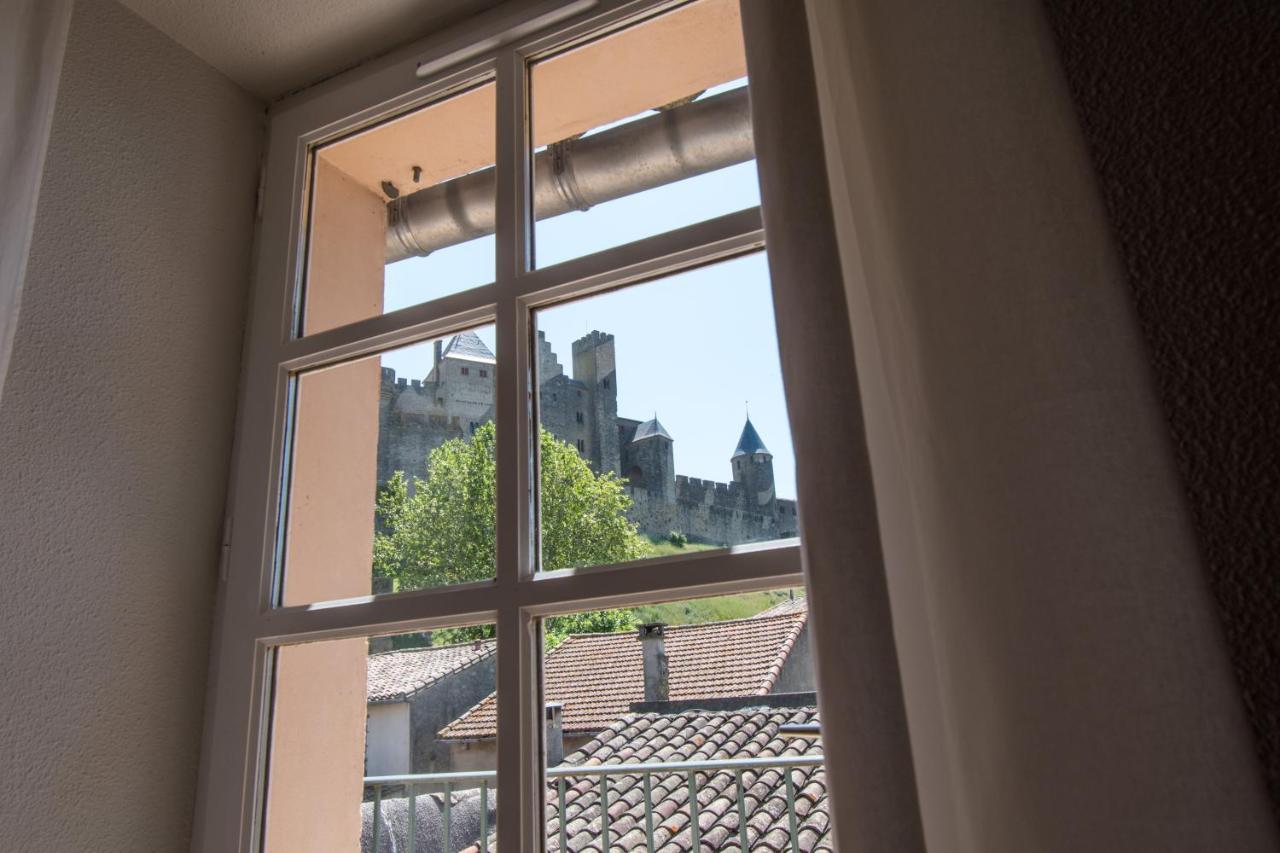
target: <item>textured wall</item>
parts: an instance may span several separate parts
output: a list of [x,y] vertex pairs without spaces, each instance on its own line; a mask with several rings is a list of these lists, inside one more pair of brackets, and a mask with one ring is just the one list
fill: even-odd
[[1280,515],[1280,373],[1280,98],[1280,5],[1260,0],[1227,4],[1181,2],[1100,3],[1087,0],[1048,0],[1047,6],[1128,275],[1202,549],[1275,803],[1280,810],[1280,543],[1276,533]]
[[261,106],[220,75],[115,3],[77,3],[71,25],[11,367],[0,415],[0,810],[0,850],[170,851],[187,848],[200,743],[220,526],[233,424],[261,129]]
[[[438,682],[415,695],[410,703],[413,735],[411,772],[417,773],[449,771],[455,769],[451,762],[453,753],[449,744],[436,741],[436,733],[493,692],[495,688],[497,655],[490,656]],[[496,769],[496,755],[493,762],[482,769]]]
[[785,693],[813,693],[816,688],[812,656],[811,633],[807,623],[798,636],[782,667],[777,680],[770,692],[774,694]]

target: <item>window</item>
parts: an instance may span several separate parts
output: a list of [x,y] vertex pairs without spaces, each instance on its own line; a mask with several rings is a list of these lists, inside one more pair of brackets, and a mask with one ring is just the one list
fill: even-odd
[[[611,475],[623,478],[618,499],[636,535],[607,547],[602,537],[578,536],[574,541],[593,541],[595,550],[556,549],[558,525],[584,523],[579,497],[544,479],[539,507],[542,526],[540,569],[547,570],[669,556],[671,532],[679,531],[692,551],[795,538],[798,529],[788,511],[795,503],[794,467],[775,335],[767,257],[760,251],[535,311],[534,322],[545,352],[573,351],[573,380],[588,387],[597,416],[589,452],[580,438],[576,448],[602,483]],[[554,457],[554,442],[572,428],[564,406],[543,391],[538,411],[544,458]],[[539,376],[543,389],[566,382],[566,372]],[[671,305],[688,306],[686,311],[671,311]],[[575,338],[582,327],[594,330]],[[748,418],[746,398],[753,400]],[[702,369],[690,374],[690,363]]]
[[389,118],[371,131],[351,133],[315,146],[309,164],[311,204],[307,245],[306,283],[297,294],[295,324],[302,334],[312,334],[486,285],[495,280],[492,222],[456,220],[448,214],[446,200],[464,189],[470,199],[491,212],[495,189],[494,168],[495,84],[480,78],[420,107]]
[[[722,633],[784,602],[780,588],[803,588],[791,464],[746,90],[747,67],[736,0],[568,3],[530,28],[474,33],[476,53],[425,54],[357,70],[278,110],[272,121],[241,453],[218,654],[221,660],[201,846],[244,853],[338,846],[400,850],[409,826],[452,827],[451,848],[472,844],[505,852],[566,849],[569,828],[599,849],[619,840],[601,814],[614,791],[638,803],[633,775],[575,777],[554,769],[588,731],[571,728],[579,709],[549,693],[550,661],[579,647],[578,635],[608,635],[633,663],[653,649],[659,620],[671,626],[673,651],[685,640],[679,613],[699,612]],[[431,658],[458,684],[474,675],[483,697],[457,701],[433,733],[436,763],[414,763],[420,711],[370,699],[376,673]],[[754,785],[759,769],[716,755],[723,766],[673,769],[661,782],[720,790],[736,773]],[[684,827],[695,834],[716,821],[756,843],[733,811],[702,814],[685,799]],[[797,777],[811,779],[822,759],[809,742]],[[680,163],[697,141],[733,149]],[[460,382],[474,368],[493,383]],[[736,698],[680,694],[680,701]]]
[[[820,739],[815,732],[818,715],[807,604],[802,590],[774,589],[728,596],[662,602],[621,609],[585,611],[547,622],[543,669],[544,699],[548,710],[544,751],[547,780],[545,848],[555,851],[580,849],[593,837],[601,850],[760,849],[785,849],[794,824],[798,850],[831,850],[830,822],[819,803],[826,790]],[[456,725],[475,735],[492,733],[495,717],[491,696],[468,711]],[[653,772],[648,779],[626,767],[642,762]],[[690,789],[698,793],[698,809],[690,810]],[[693,825],[703,837],[699,846]]]

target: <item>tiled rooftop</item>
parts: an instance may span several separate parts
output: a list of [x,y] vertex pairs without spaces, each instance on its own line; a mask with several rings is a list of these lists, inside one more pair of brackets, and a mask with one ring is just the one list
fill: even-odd
[[495,653],[495,641],[487,640],[453,645],[391,651],[373,654],[368,657],[367,676],[367,702],[378,703],[403,701],[415,693],[447,676]]
[[[670,700],[761,695],[769,693],[808,616],[803,610],[798,613],[666,628],[665,642],[668,660]],[[563,703],[563,731],[567,736],[596,734],[628,712],[632,702],[644,701],[642,649],[635,632],[572,635],[547,655],[544,664],[544,694],[546,701]],[[438,733],[441,738],[476,739],[496,737],[496,703],[492,694]]]
[[[781,739],[777,733],[781,724],[818,722],[817,708],[748,707],[737,711],[629,714],[614,723],[582,749],[567,758],[565,764],[588,765],[631,763],[648,765],[681,761],[708,761],[822,753],[820,739]],[[828,810],[824,767],[743,770],[748,851],[791,851],[784,772],[790,772],[794,786],[798,849],[807,853],[834,850]],[[558,797],[555,785],[548,785],[546,850],[558,853],[604,853],[598,777],[567,778],[565,794],[565,846],[561,848]],[[733,772],[721,771],[697,776],[701,851],[741,851],[737,785]],[[687,775],[654,773],[651,779],[655,853],[693,853]],[[646,850],[642,777],[638,774],[609,776],[609,851]],[[475,853],[480,847],[473,843],[465,853]]]
[[792,615],[800,613],[807,613],[807,600],[803,595],[793,599],[785,600],[757,614],[755,618],[764,618],[781,615]]
[[[760,707],[724,712],[693,711],[673,714],[628,714],[564,762],[582,765],[717,760],[785,755],[822,754],[819,739],[780,739],[776,733],[783,723],[817,722],[816,708],[782,709]],[[789,851],[790,836],[783,769],[743,772],[749,851]],[[701,848],[720,851],[740,850],[736,781],[731,771],[698,776],[698,798]],[[692,850],[687,776],[682,773],[652,776],[655,853],[685,853]],[[833,851],[823,767],[789,769],[795,788],[798,846],[801,851]],[[643,850],[646,846],[641,776],[610,776],[610,850]],[[571,779],[566,787],[566,851],[601,851],[601,814],[598,782],[595,778]],[[560,850],[556,796],[548,795],[548,851]]]

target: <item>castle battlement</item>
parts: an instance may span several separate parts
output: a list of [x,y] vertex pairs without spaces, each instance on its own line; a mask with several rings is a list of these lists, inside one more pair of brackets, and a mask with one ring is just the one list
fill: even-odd
[[[618,377],[613,335],[596,329],[572,342],[574,376],[570,379],[542,331],[537,336],[541,426],[578,451],[597,473],[611,472],[625,479],[633,502],[627,515],[643,534],[660,537],[678,529],[697,541],[719,544],[735,544],[796,535],[795,501],[774,500],[772,459],[748,420],[735,453],[728,458],[733,480],[722,482],[674,473],[673,438],[662,429],[656,418],[639,441],[634,440],[641,422],[617,414]],[[465,438],[493,418],[492,387],[462,368],[439,371],[417,380],[397,376],[394,368],[381,368],[383,390],[378,453],[378,482],[384,482],[399,470],[411,477],[427,477],[427,456],[448,439]],[[476,352],[489,353],[481,341],[462,341],[460,353]],[[744,442],[763,452],[743,453]],[[446,352],[459,348],[457,339],[449,342]],[[668,439],[660,442],[644,440],[656,436]]]
[[395,370],[391,368],[381,368],[381,383],[385,392],[390,392],[395,395],[412,391],[422,395],[430,393],[432,383],[419,379],[410,379],[406,377],[398,377]]
[[583,351],[595,348],[614,341],[614,335],[596,330],[593,331],[573,342],[572,346],[572,350],[575,354]]

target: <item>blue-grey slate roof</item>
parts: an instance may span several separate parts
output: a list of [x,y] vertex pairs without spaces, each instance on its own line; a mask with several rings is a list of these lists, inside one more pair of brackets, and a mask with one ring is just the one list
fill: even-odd
[[656,436],[660,436],[669,440],[673,440],[671,436],[660,423],[656,417],[642,423],[638,426],[632,439],[633,442]]
[[756,453],[770,453],[748,417],[736,448],[731,458],[743,455],[748,455]]
[[464,332],[454,336],[443,349],[442,357],[448,357],[489,362],[496,362],[494,354],[480,338],[474,332]]

